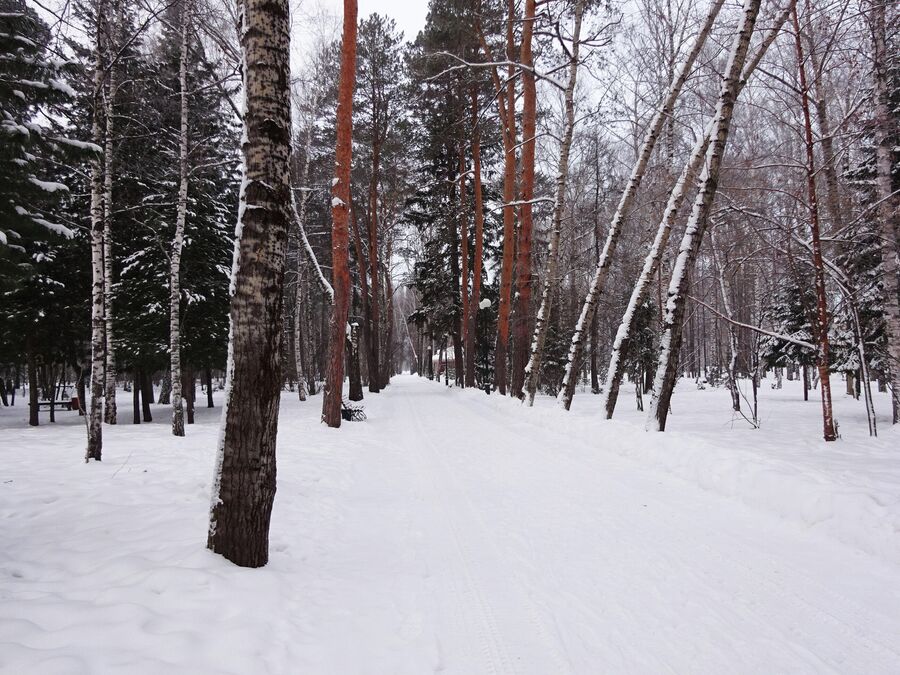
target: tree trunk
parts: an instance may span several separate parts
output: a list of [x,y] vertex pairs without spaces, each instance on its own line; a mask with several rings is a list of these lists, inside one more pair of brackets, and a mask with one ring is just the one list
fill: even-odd
[[[536,118],[536,87],[533,69],[532,41],[535,18],[535,0],[525,0],[520,54],[521,72],[523,84],[523,107],[520,205],[517,245],[517,262],[516,301],[513,326],[513,352],[511,386],[511,395],[522,399],[529,349],[528,338],[531,327],[532,284],[533,280],[532,267],[533,208],[535,178]],[[577,49],[577,37],[573,45],[573,50]]]
[[793,13],[793,19],[801,99],[803,112],[805,139],[807,191],[811,233],[816,294],[816,321],[814,325],[814,332],[818,346],[817,367],[821,384],[821,393],[823,416],[823,436],[826,441],[836,441],[836,431],[834,422],[829,369],[829,353],[827,295],[821,246],[814,152],[814,145],[808,88],[798,13],[795,5]]
[[152,422],[152,414],[150,406],[153,402],[153,381],[151,372],[142,370],[141,394],[143,422]]
[[888,366],[892,401],[892,417],[894,425],[900,423],[900,267],[897,260],[900,255],[900,198],[893,188],[892,139],[896,133],[896,118],[891,106],[885,19],[886,0],[870,0],[870,21],[873,43],[873,71],[875,107],[875,139],[877,186],[879,202],[878,216],[880,228],[882,280],[884,290],[883,311],[887,335]]
[[192,4],[191,0],[183,0],[182,6],[179,78],[180,98],[179,169],[179,184],[175,232],[173,240],[170,263],[170,365],[172,376],[172,433],[176,436],[185,436],[181,378],[182,367],[181,360],[180,311],[180,269],[186,221],[189,173],[188,154],[189,121],[187,67],[189,55],[189,35]]
[[39,390],[37,372],[36,357],[32,340],[29,339],[26,357],[27,366],[29,397],[29,426],[39,426]]
[[495,387],[503,396],[507,392],[507,356],[509,341],[512,278],[514,258],[516,219],[515,209],[516,167],[515,78],[515,67],[514,24],[516,20],[514,0],[509,0],[506,37],[506,49],[508,62],[507,79],[504,92],[498,78],[494,77],[497,90],[498,103],[501,107],[501,123],[504,129],[503,138],[504,163],[503,198],[503,244],[500,275],[500,289],[498,309],[498,331],[495,352],[495,370],[494,375]]
[[653,118],[640,150],[629,181],[622,195],[609,227],[601,255],[582,306],[574,333],[571,339],[562,387],[559,396],[559,404],[568,410],[573,398],[582,359],[584,334],[590,325],[599,298],[603,291],[612,261],[625,221],[631,210],[654,148],[666,121],[672,116],[676,100],[713,26],[724,0],[713,0],[705,22],[691,50],[670,86],[662,105]]
[[140,403],[142,382],[142,374],[140,369],[134,366],[133,371],[132,393],[133,415],[133,424],[141,424],[141,407]]
[[457,381],[464,387],[468,386],[468,354],[471,347],[469,335],[470,326],[469,291],[469,276],[468,215],[466,205],[466,185],[465,176],[466,172],[465,145],[461,143],[459,155],[460,225],[461,271],[460,293],[461,305],[461,320],[462,344],[464,348],[464,363],[461,372],[457,372]]
[[213,394],[212,383],[212,375],[211,370],[208,366],[205,370],[205,380],[207,396],[207,408],[214,408]]
[[552,299],[558,287],[558,270],[559,248],[562,220],[566,207],[566,191],[569,167],[569,157],[576,120],[575,119],[574,94],[579,63],[580,34],[584,9],[584,0],[576,1],[569,76],[565,93],[565,121],[556,178],[556,190],[552,226],[549,243],[547,267],[543,282],[541,303],[535,319],[530,358],[525,368],[525,399],[528,406],[533,406],[540,377],[543,353],[550,317]]
[[[104,262],[103,171],[102,157],[98,154],[91,159],[90,181],[91,187],[90,205],[92,274],[91,327],[91,398],[87,428],[87,443],[85,461],[95,460],[100,461],[102,457],[102,401],[104,390],[104,359],[105,355],[104,328],[105,303]],[[98,0],[95,7],[96,14],[92,103],[92,140],[98,147],[103,145],[103,133],[101,125],[101,100],[103,84],[104,52],[102,23],[104,19],[106,4],[103,0]]]
[[329,349],[323,405],[323,421],[329,426],[337,428],[341,426],[341,414],[344,355],[350,296],[348,223],[350,199],[350,175],[352,155],[352,106],[355,83],[356,58],[357,0],[344,0],[344,11],[340,77],[337,116],[336,163],[332,191],[332,267],[334,294],[334,304],[329,330]]
[[668,290],[659,361],[654,381],[654,388],[649,409],[648,426],[664,432],[671,398],[678,375],[678,356],[681,347],[690,269],[692,269],[702,241],[717,188],[719,171],[724,153],[742,73],[761,0],[745,0],[740,27],[734,41],[719,95],[711,143],[708,150],[697,196],[684,233]]
[[469,299],[465,348],[466,352],[465,383],[467,387],[475,387],[475,357],[477,330],[477,314],[479,310],[483,261],[483,229],[484,223],[481,166],[480,134],[478,96],[477,87],[473,86],[471,90],[472,139],[474,220],[475,224],[474,241],[474,255],[472,269],[472,291]]
[[379,278],[380,272],[378,237],[379,233],[378,218],[378,186],[380,166],[380,155],[381,147],[378,114],[379,105],[373,105],[376,115],[373,121],[373,137],[371,171],[368,196],[368,266],[370,274],[370,288],[371,296],[369,304],[371,327],[369,339],[369,381],[368,386],[370,393],[378,393],[380,389],[380,350],[381,330]]
[[349,375],[349,391],[348,398],[352,401],[359,401],[364,399],[361,379],[359,347],[359,325],[355,322],[350,326],[348,363]]
[[231,288],[231,333],[227,371],[228,389],[226,393],[212,494],[208,548],[243,567],[260,567],[268,562],[268,532],[276,486],[276,441],[281,382],[281,325],[284,269],[290,198],[291,107],[289,93],[290,16],[288,0],[245,0],[239,5],[244,91],[243,172]]
[[117,421],[116,398],[116,378],[115,361],[112,278],[113,274],[112,233],[113,205],[113,174],[115,98],[118,86],[118,69],[116,61],[123,19],[122,10],[123,0],[113,0],[114,6],[111,19],[113,23],[107,45],[108,86],[105,104],[105,114],[104,161],[103,234],[104,293],[105,377],[104,422],[113,426]]
[[188,424],[194,424],[195,420],[196,384],[196,380],[193,366],[189,366],[183,371],[182,382],[182,388],[185,393],[186,403],[186,415]]

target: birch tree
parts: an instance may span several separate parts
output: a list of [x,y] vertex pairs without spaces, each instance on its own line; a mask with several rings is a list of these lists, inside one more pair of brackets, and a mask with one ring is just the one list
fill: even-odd
[[574,93],[577,80],[584,0],[577,0],[574,11],[574,22],[568,79],[564,94],[565,119],[556,179],[556,190],[548,252],[547,268],[544,277],[540,307],[536,315],[529,361],[525,368],[525,400],[529,406],[533,406],[539,380],[552,300],[559,283],[558,265],[560,236],[563,216],[566,208],[566,191],[569,168],[569,157],[576,120],[575,115]]
[[231,331],[227,369],[227,386],[213,486],[208,547],[241,567],[260,567],[268,562],[268,532],[276,486],[276,438],[281,385],[281,328],[284,267],[290,197],[291,110],[288,83],[290,79],[290,21],[288,0],[244,0],[240,6],[240,37],[245,98],[243,115],[244,133],[242,144],[243,165],[231,290]]
[[891,385],[893,424],[900,424],[900,275],[898,260],[900,253],[900,199],[893,186],[893,154],[892,139],[897,137],[897,115],[890,105],[890,89],[888,73],[888,62],[886,8],[889,0],[869,0],[869,18],[873,49],[873,76],[875,107],[875,130],[877,194],[879,200],[878,217],[880,226],[884,295],[883,311],[888,335],[888,362]]
[[[103,158],[99,153],[91,159],[90,176],[91,267],[92,275],[91,308],[91,399],[89,412],[86,417],[87,429],[87,444],[85,461],[102,460],[102,402],[104,390],[104,366],[105,354],[104,331],[105,297],[104,264]],[[92,140],[98,148],[104,146],[102,122],[101,118],[105,45],[103,22],[106,10],[106,1],[97,0],[95,4],[94,21],[94,61],[91,134]]]
[[170,261],[170,366],[172,386],[171,398],[172,410],[172,433],[176,436],[185,436],[182,396],[181,375],[181,325],[180,317],[181,289],[180,284],[181,262],[187,211],[189,171],[189,118],[187,68],[189,53],[189,36],[192,6],[192,0],[182,0],[180,60],[179,67],[180,107],[179,158],[179,183],[175,231]]
[[654,149],[665,124],[672,115],[677,98],[711,30],[725,0],[713,0],[702,28],[689,53],[679,68],[660,107],[651,121],[630,177],[608,229],[608,233],[571,339],[559,402],[562,407],[569,409],[574,395],[583,356],[585,335],[592,321],[598,300],[603,291],[612,261],[627,217],[633,205]]
[[[679,211],[700,169],[711,141],[714,130],[712,121],[697,140],[681,173],[670,193],[652,243],[645,257],[643,266],[634,286],[614,339],[603,388],[603,405],[607,419],[611,419],[615,409],[620,385],[625,372],[626,351],[635,326],[639,308],[649,297],[652,282],[657,273]],[[744,69],[734,97],[739,96],[743,88],[780,32],[789,15],[793,3],[789,2],[787,8],[780,13],[764,39]]]
[[681,344],[689,272],[693,267],[709,218],[709,214],[717,188],[720,168],[726,145],[743,66],[745,62],[760,6],[760,0],[745,0],[739,25],[731,50],[722,83],[714,120],[714,126],[697,195],[679,249],[668,290],[660,349],[659,363],[654,380],[654,388],[648,415],[648,427],[664,432],[671,397],[678,375],[678,354]]

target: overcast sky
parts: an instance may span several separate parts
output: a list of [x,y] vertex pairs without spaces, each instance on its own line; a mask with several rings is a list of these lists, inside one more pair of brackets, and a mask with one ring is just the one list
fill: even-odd
[[[424,26],[427,13],[428,0],[359,0],[358,15],[362,19],[372,13],[378,13],[393,18],[407,41],[412,41]],[[343,0],[302,0],[295,10],[304,17],[303,23],[307,23],[305,17],[320,15],[322,10],[333,15],[339,21],[343,14]],[[312,25],[311,30],[321,29],[326,27]],[[303,40],[305,30],[300,35],[294,37]]]

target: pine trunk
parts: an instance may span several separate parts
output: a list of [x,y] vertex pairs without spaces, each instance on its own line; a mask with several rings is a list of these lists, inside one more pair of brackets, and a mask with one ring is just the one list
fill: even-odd
[[[533,204],[535,181],[536,114],[536,87],[533,66],[532,42],[535,18],[535,0],[525,0],[520,55],[520,62],[522,66],[523,98],[522,145],[519,225],[517,240],[517,261],[516,302],[513,326],[513,352],[511,386],[511,395],[522,398],[525,381],[526,363],[529,351],[528,337],[531,329],[532,281]],[[577,49],[577,37],[572,49]]]
[[335,177],[332,189],[332,267],[334,294],[334,303],[329,329],[329,342],[325,389],[323,400],[323,421],[330,427],[340,428],[345,345],[350,296],[348,223],[350,199],[350,175],[352,155],[352,104],[355,85],[356,57],[357,5],[356,0],[344,0],[344,11],[340,77],[338,97]]

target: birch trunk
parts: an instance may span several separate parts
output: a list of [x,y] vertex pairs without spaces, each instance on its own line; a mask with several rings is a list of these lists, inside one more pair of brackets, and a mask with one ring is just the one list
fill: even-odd
[[176,436],[185,436],[181,380],[181,368],[180,303],[180,270],[186,221],[189,173],[188,168],[188,150],[189,118],[187,80],[187,63],[189,56],[189,29],[191,18],[191,0],[183,0],[182,8],[179,76],[180,98],[179,171],[179,186],[175,232],[173,240],[170,267],[170,366],[172,381],[171,401],[172,405],[172,433]]
[[513,325],[513,354],[511,388],[511,395],[522,398],[524,386],[532,299],[532,280],[533,199],[535,179],[536,87],[533,66],[532,41],[535,18],[535,0],[525,0],[520,58],[522,66],[523,94],[523,107],[520,206],[518,235],[517,260],[516,302]]
[[116,0],[107,41],[107,61],[108,75],[107,94],[105,104],[104,169],[103,228],[104,301],[105,377],[104,422],[113,425],[117,423],[113,303],[112,280],[113,272],[112,255],[113,181],[114,127],[115,101],[118,85],[118,70],[115,60],[120,39],[122,19],[122,0]]
[[[103,171],[102,158],[99,153],[91,159],[90,181],[91,187],[90,205],[92,277],[91,328],[91,400],[87,422],[87,443],[85,461],[102,460],[102,401],[104,390],[104,361],[105,355],[104,332],[105,297],[103,254],[104,221],[103,214]],[[104,62],[103,29],[102,25],[106,4],[103,0],[98,0],[95,5],[96,33],[94,47],[93,102],[92,111],[92,140],[99,147],[104,145],[101,121],[101,103]]]
[[576,4],[572,40],[571,61],[569,67],[569,76],[565,92],[565,120],[556,179],[556,191],[551,234],[549,243],[547,267],[543,283],[541,301],[535,320],[530,357],[525,369],[525,400],[529,406],[533,406],[541,371],[543,352],[549,323],[552,299],[556,293],[559,281],[558,276],[559,245],[562,220],[566,205],[565,199],[569,165],[569,157],[575,125],[574,91],[577,81],[581,26],[584,9],[584,0],[578,0]]
[[893,424],[900,424],[900,282],[898,260],[900,253],[900,197],[893,191],[892,170],[892,136],[896,131],[896,119],[890,105],[889,92],[888,53],[886,43],[885,0],[870,0],[870,20],[873,43],[873,73],[875,100],[875,134],[877,185],[879,204],[878,213],[881,237],[882,281],[884,289],[883,311],[888,337],[888,360]]
[[303,286],[300,275],[298,273],[295,294],[295,303],[293,329],[295,368],[297,376],[298,394],[299,399],[302,403],[307,400],[307,386],[304,368],[303,347],[302,310],[304,305],[303,296]]
[[334,293],[334,304],[329,329],[329,344],[325,388],[323,399],[323,420],[328,426],[338,428],[341,424],[341,414],[344,356],[350,296],[349,261],[349,238],[348,231],[350,196],[350,176],[352,152],[352,107],[356,67],[357,0],[344,0],[344,10],[340,78],[338,97],[335,177],[332,189],[332,268]]
[[478,116],[478,97],[477,88],[473,87],[471,91],[472,121],[473,125],[472,138],[474,219],[475,226],[474,239],[474,255],[472,271],[472,290],[468,305],[466,345],[465,383],[467,387],[475,387],[475,358],[477,331],[477,314],[479,309],[483,260],[483,227],[484,223],[481,166],[480,131]]
[[654,148],[666,122],[672,115],[677,98],[713,26],[724,0],[713,0],[710,7],[704,24],[691,50],[670,86],[661,106],[652,119],[627,186],[621,197],[615,213],[610,224],[605,242],[578,319],[570,344],[562,386],[559,396],[559,402],[566,410],[570,408],[581,367],[584,345],[584,335],[590,325],[599,298],[603,291],[615,251],[627,216],[630,212]]
[[468,353],[471,347],[469,337],[469,275],[468,216],[466,206],[466,185],[465,176],[466,172],[465,145],[461,143],[459,152],[460,228],[461,270],[460,297],[461,301],[461,322],[462,341],[464,349],[464,365],[461,373],[457,373],[457,381],[464,387],[468,386]]
[[281,326],[285,256],[289,215],[285,207],[290,201],[291,108],[289,94],[290,17],[288,0],[245,0],[239,5],[244,91],[244,132],[242,142],[243,167],[231,289],[231,319],[226,392],[212,494],[208,547],[238,565],[251,568],[265,565],[268,559],[268,532],[276,485],[276,439],[281,384]]
[[[602,394],[604,398],[603,405],[607,419],[611,419],[615,409],[620,385],[625,373],[625,366],[629,339],[634,329],[638,307],[644,303],[652,289],[653,277],[658,275],[660,286],[658,303],[660,312],[663,311],[660,264],[679,211],[692,185],[706,155],[714,129],[714,119],[692,149],[690,157],[670,194],[653,242],[646,256],[642,270],[636,282],[614,340]],[[744,69],[735,94],[737,98],[789,16],[789,8],[782,11],[756,51],[753,58]],[[660,323],[665,318],[661,314]]]
[[677,377],[679,352],[681,345],[689,270],[693,267],[708,221],[709,213],[716,193],[719,172],[726,145],[736,98],[740,90],[741,75],[760,6],[760,0],[745,0],[739,29],[734,41],[724,76],[714,119],[714,129],[708,150],[698,192],[681,243],[668,290],[661,342],[659,363],[654,380],[654,388],[649,409],[648,424],[660,431],[664,431],[671,397]]

